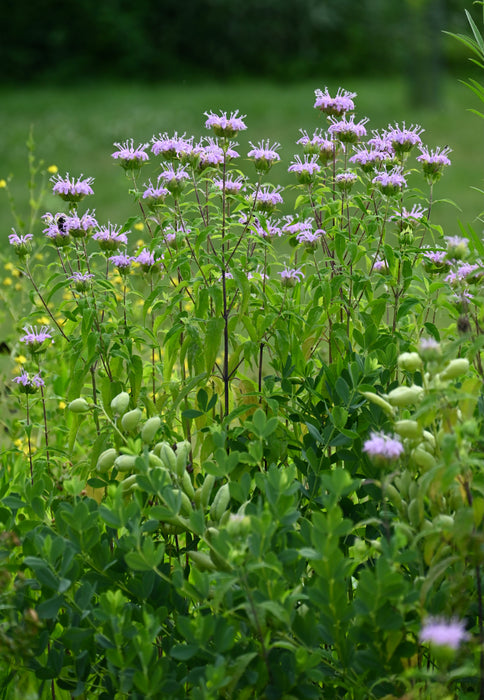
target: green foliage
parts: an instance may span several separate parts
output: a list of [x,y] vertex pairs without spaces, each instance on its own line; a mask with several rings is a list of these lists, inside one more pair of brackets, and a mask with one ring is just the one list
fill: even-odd
[[[307,170],[294,185],[295,215],[276,221],[277,203],[258,202],[257,194],[273,192],[266,169],[256,166],[256,181],[237,194],[223,188],[240,174],[229,157],[229,136],[219,135],[219,166],[200,167],[199,152],[169,161],[189,175],[184,183],[161,177],[169,189],[158,202],[145,197],[137,158],[123,159],[135,214],[115,232],[128,240],[106,244],[108,230],[96,224],[66,235],[66,218],[83,211],[77,201],[46,217],[54,256],[35,241],[12,239],[22,286],[10,307],[21,335],[13,353],[23,370],[15,389],[3,398],[6,430],[0,475],[0,697],[73,698],[321,698],[471,697],[483,692],[482,529],[484,521],[482,355],[482,270],[478,240],[448,238],[429,221],[438,176],[429,178],[429,198],[423,198],[420,163],[394,145],[386,175],[404,173],[410,185],[388,192],[374,180],[377,171],[362,167],[352,190],[338,187],[338,176],[348,171],[349,144],[327,159],[313,143],[316,174]],[[429,640],[421,631],[429,616],[445,627],[454,617],[466,627],[462,645]],[[169,166],[150,163],[152,183]],[[110,259],[122,249],[137,260]]]

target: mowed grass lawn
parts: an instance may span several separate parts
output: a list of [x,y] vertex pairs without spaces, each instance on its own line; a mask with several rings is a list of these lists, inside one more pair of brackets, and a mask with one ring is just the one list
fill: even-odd
[[[264,139],[281,142],[281,161],[267,179],[277,184],[287,184],[295,182],[287,169],[295,153],[302,152],[296,144],[301,127],[311,132],[317,127],[326,127],[326,119],[313,108],[314,89],[328,86],[332,92],[339,86],[322,76],[321,80],[287,85],[277,85],[254,81],[223,84],[98,85],[61,89],[56,87],[0,88],[2,109],[0,116],[0,179],[13,176],[11,187],[20,214],[26,218],[28,209],[27,180],[28,174],[26,140],[32,126],[38,156],[48,165],[55,164],[60,172],[95,177],[95,195],[87,206],[95,208],[98,221],[121,223],[138,211],[128,193],[128,183],[122,170],[111,157],[114,142],[133,138],[137,145],[164,131],[192,134],[197,137],[209,134],[204,127],[204,111],[237,110],[246,115],[247,130],[239,137],[241,160],[235,165],[253,176],[253,166],[245,160],[249,142]],[[369,117],[368,129],[381,129],[392,123],[420,124],[425,130],[423,142],[430,147],[449,145],[453,149],[452,164],[435,188],[434,199],[450,199],[458,204],[459,209],[442,203],[433,208],[433,221],[443,226],[446,235],[459,234],[459,222],[472,224],[482,234],[482,223],[475,219],[484,208],[484,197],[475,188],[483,188],[484,166],[484,123],[468,110],[479,106],[471,92],[455,78],[446,79],[442,102],[436,109],[414,109],[407,103],[405,82],[398,80],[344,80],[343,87],[358,93],[356,118]],[[13,224],[6,195],[0,190],[0,240],[5,241]],[[63,207],[60,201],[49,194],[45,206],[45,210],[56,211]],[[411,183],[427,192],[423,178],[413,177]]]

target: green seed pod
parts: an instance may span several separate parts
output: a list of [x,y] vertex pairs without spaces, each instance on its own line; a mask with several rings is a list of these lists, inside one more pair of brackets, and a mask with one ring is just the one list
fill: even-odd
[[185,472],[188,461],[189,454],[191,449],[191,444],[187,441],[182,441],[177,443],[176,448],[176,472],[178,477],[182,477],[183,473]]
[[469,361],[465,358],[458,358],[451,361],[447,366],[440,374],[440,378],[444,380],[454,379],[459,377],[467,373],[469,369]]
[[433,468],[436,464],[436,460],[434,456],[428,452],[420,445],[410,453],[410,458],[415,464],[426,472]]
[[114,467],[120,472],[124,472],[132,470],[134,467],[137,457],[134,455],[121,454],[115,459],[114,463]]
[[422,429],[419,425],[417,421],[412,420],[408,419],[403,419],[405,420],[396,421],[394,425],[394,429],[396,433],[405,438],[414,439],[421,437],[422,433]]
[[115,460],[118,455],[117,449],[112,448],[108,448],[99,455],[96,466],[96,470],[101,473],[107,472],[114,464]]
[[137,481],[136,483],[137,476],[136,474],[132,474],[121,481],[120,484],[123,494],[130,493],[137,488]]
[[402,369],[408,371],[413,372],[421,368],[424,365],[420,356],[417,352],[406,352],[401,354],[400,354],[397,360],[398,366]]
[[164,467],[163,463],[159,456],[158,456],[152,451],[151,450],[148,454],[149,466],[154,467]]
[[72,401],[68,404],[68,410],[74,413],[85,413],[90,410],[90,406],[84,398],[80,397]]
[[124,414],[121,419],[121,426],[123,430],[129,433],[134,433],[139,425],[140,420],[142,416],[142,411],[138,408],[136,408]]
[[211,474],[207,474],[202,485],[200,489],[200,504],[203,508],[207,507],[210,500],[211,493],[215,482],[215,476]]
[[113,412],[117,415],[123,415],[127,410],[129,403],[130,398],[128,393],[123,391],[113,398],[110,405]]
[[181,502],[180,513],[185,516],[189,516],[193,509],[191,502],[186,493],[178,489],[173,489],[173,493],[181,495]]
[[190,475],[185,469],[181,479],[181,484],[183,489],[187,495],[191,500],[195,500],[195,492]]
[[141,432],[141,437],[144,443],[149,445],[153,440],[158,430],[161,425],[161,417],[155,416],[146,421],[143,426]]
[[188,555],[190,559],[200,571],[215,571],[217,567],[213,562],[211,558],[207,553],[199,551],[189,551]]
[[210,515],[211,519],[215,522],[219,521],[226,510],[230,500],[229,484],[226,483],[220,486],[215,496],[212,504],[210,510]]
[[[171,473],[176,474],[176,469],[177,465],[175,453],[167,441],[166,442],[158,443],[157,448],[160,444],[159,451],[159,455],[164,465]],[[156,447],[155,450],[156,453]]]
[[407,509],[408,520],[413,527],[418,529],[423,521],[424,517],[423,506],[418,498],[413,498],[410,502]]
[[393,484],[387,484],[385,487],[385,494],[388,499],[396,509],[400,512],[404,507],[404,503],[402,499],[400,494]]
[[394,406],[402,407],[417,403],[423,396],[424,391],[422,387],[414,385],[410,387],[405,387],[401,386],[392,390],[387,396],[388,401]]
[[380,396],[372,392],[361,392],[364,397],[369,401],[379,406],[384,410],[387,415],[392,416],[394,415],[394,410],[393,406]]

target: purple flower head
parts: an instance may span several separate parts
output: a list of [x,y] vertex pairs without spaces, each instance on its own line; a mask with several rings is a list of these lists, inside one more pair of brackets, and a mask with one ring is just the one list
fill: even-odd
[[353,172],[348,171],[336,175],[335,182],[339,189],[344,192],[349,192],[354,184],[358,181],[358,176]]
[[381,258],[376,258],[373,264],[373,270],[382,273],[380,274],[385,274],[389,272],[389,269],[388,264],[386,260]]
[[47,326],[43,326],[39,329],[35,326],[27,326],[23,328],[25,335],[20,338],[20,342],[24,342],[29,350],[33,354],[43,352],[46,348],[46,342],[53,339]]
[[114,143],[118,150],[112,153],[112,158],[119,160],[120,165],[126,170],[139,170],[145,161],[149,160],[149,156],[145,151],[149,144],[147,143],[134,146],[133,138],[121,143]]
[[278,204],[282,204],[283,200],[280,194],[283,188],[279,186],[272,188],[268,185],[264,185],[258,190],[256,190],[247,196],[247,200],[254,202],[257,210],[268,213],[272,212],[276,208]]
[[294,221],[291,216],[284,217],[286,222],[282,228],[283,233],[287,233],[293,235],[306,231],[312,231],[313,219],[309,218],[304,221]]
[[27,394],[32,394],[36,393],[37,389],[41,388],[45,386],[44,380],[40,377],[40,372],[31,377],[30,378],[29,374],[23,369],[21,375],[15,377],[12,381],[18,384],[21,392]]
[[241,131],[247,128],[243,120],[245,119],[246,115],[238,116],[238,110],[230,114],[229,118],[226,112],[222,112],[219,116],[211,112],[206,112],[204,113],[207,118],[205,122],[205,127],[213,130],[216,136],[227,138],[231,138]]
[[250,230],[265,239],[269,239],[282,236],[282,232],[280,226],[270,218],[265,219],[261,221],[256,217],[250,219],[244,214],[239,219],[239,223],[246,225],[250,220]]
[[443,250],[423,250],[423,261],[424,267],[427,272],[441,272],[450,269],[449,261],[447,255],[447,251]]
[[382,172],[378,174],[372,179],[372,183],[379,187],[383,194],[388,195],[393,195],[398,194],[407,183],[402,173],[402,169],[398,167],[394,167],[393,169],[387,172]]
[[171,138],[166,132],[157,137],[153,137],[152,142],[153,144],[151,150],[154,155],[160,155],[166,160],[170,160],[177,159],[192,151],[193,145],[193,137],[186,139],[184,134],[179,137],[176,131]]
[[349,162],[359,165],[364,172],[372,172],[383,163],[388,163],[393,157],[388,151],[371,148],[360,147],[353,156],[349,157]]
[[259,280],[269,280],[268,275],[264,273],[260,266],[258,265],[255,270],[247,272],[247,279],[250,280],[254,279]]
[[331,124],[328,128],[328,133],[337,140],[343,143],[357,143],[367,133],[365,125],[369,120],[366,117],[356,124],[354,121],[354,115],[351,115],[347,120],[345,115],[342,120],[337,121],[334,117],[330,117]]
[[444,167],[451,165],[451,162],[447,155],[453,150],[449,147],[442,148],[438,147],[432,151],[425,147],[420,146],[421,155],[416,158],[422,165],[423,173],[429,184],[433,184],[435,182],[441,177]]
[[390,436],[383,433],[378,433],[372,432],[369,439],[365,441],[363,449],[374,463],[382,466],[398,459],[405,450],[399,438]]
[[429,361],[438,360],[442,353],[441,347],[439,342],[432,337],[422,337],[420,341],[419,352],[420,355],[424,361]]
[[81,292],[85,292],[89,287],[90,281],[95,275],[87,273],[82,273],[78,271],[68,278],[68,279],[73,281],[76,291]]
[[470,639],[470,635],[466,632],[464,622],[454,619],[446,620],[439,617],[429,617],[424,623],[421,629],[419,637],[422,643],[429,643],[438,646],[446,646],[456,651],[462,643]]
[[482,268],[477,264],[471,264],[466,262],[458,261],[456,269],[452,271],[445,277],[444,281],[453,284],[459,283],[463,281],[470,282],[475,282],[479,279],[481,275],[474,275],[479,270],[482,274]]
[[377,130],[372,130],[372,137],[367,141],[367,145],[379,152],[384,152],[388,153],[391,158],[395,155],[393,148],[392,143],[387,134],[387,132],[383,132],[381,135]]
[[320,129],[315,130],[311,138],[308,134],[307,131],[300,129],[302,135],[296,143],[303,146],[304,153],[310,155],[317,155],[320,162],[324,164],[333,159],[336,153],[339,144],[327,135],[323,133]]
[[80,218],[77,213],[67,216],[64,224],[64,228],[73,238],[80,238],[87,237],[92,231],[92,229],[98,225],[94,213],[87,210]]
[[144,248],[139,252],[137,256],[132,259],[134,263],[135,262],[139,264],[144,272],[150,272],[159,271],[161,263],[163,256],[155,259],[154,253],[148,249]]
[[189,180],[190,176],[183,165],[178,165],[176,169],[169,163],[159,176],[159,180],[162,180],[166,189],[175,197],[179,195],[183,189],[185,180]]
[[69,232],[66,227],[69,216],[63,213],[58,213],[54,215],[48,212],[41,217],[48,226],[42,231],[45,233],[46,237],[50,239],[56,247],[64,247],[69,245],[71,241],[70,240]]
[[299,183],[304,184],[309,184],[313,181],[316,174],[320,172],[321,168],[317,161],[317,156],[312,155],[312,156],[305,155],[303,161],[297,154],[294,160],[288,169],[288,172],[294,172],[297,176]]
[[250,142],[252,149],[248,152],[247,156],[254,159],[254,162],[257,172],[267,172],[275,162],[280,161],[280,157],[277,151],[280,147],[279,143],[270,144],[269,140],[259,142],[257,146]]
[[422,220],[426,210],[419,204],[413,206],[409,212],[404,206],[401,210],[394,210],[395,214],[390,217],[390,220],[395,221],[397,224],[400,231],[406,228],[415,229]]
[[73,202],[78,202],[88,195],[94,194],[91,185],[95,179],[91,177],[83,179],[82,174],[76,181],[74,178],[70,178],[68,173],[63,177],[57,174],[51,178],[51,182],[53,182],[53,193],[59,195],[64,201]]
[[31,243],[30,243],[33,238],[33,234],[18,235],[13,228],[12,230],[13,234],[9,234],[8,238],[10,245],[14,246],[14,250],[19,257],[24,257],[30,253],[31,249]]
[[218,178],[213,181],[213,184],[215,188],[221,191],[225,191],[226,194],[230,195],[234,195],[238,194],[243,187],[245,181],[243,176],[239,176],[235,178],[229,174],[225,179],[225,182],[222,178]]
[[207,137],[205,146],[201,143],[194,147],[193,152],[193,164],[197,166],[199,170],[204,170],[209,167],[217,167],[223,164],[224,160],[229,160],[239,157],[239,153],[233,148],[238,144],[230,142],[223,149],[215,138]]
[[406,126],[404,121],[401,127],[397,124],[393,126],[389,125],[387,130],[385,131],[384,136],[390,142],[395,153],[400,158],[405,156],[411,151],[414,146],[419,146],[421,143],[420,134],[424,132],[423,128],[417,125],[412,125],[409,129]]
[[109,257],[109,261],[116,267],[121,274],[127,274],[130,268],[133,261],[133,258],[129,256],[124,253],[121,253],[116,255]]
[[321,236],[325,234],[325,231],[321,229],[317,229],[314,233],[311,229],[303,229],[296,235],[296,239],[299,243],[303,244],[308,251],[312,251],[316,250],[321,239]]
[[313,107],[319,109],[329,116],[340,116],[346,112],[353,111],[355,108],[353,100],[357,95],[354,93],[339,88],[335,96],[336,97],[331,97],[327,87],[325,87],[325,91],[315,90],[315,95],[316,99]]
[[293,287],[305,277],[304,274],[300,268],[288,268],[285,264],[285,269],[277,273],[281,275],[281,282],[282,286],[287,287]]
[[106,226],[102,226],[97,229],[92,238],[97,241],[101,249],[106,252],[112,252],[119,249],[121,245],[126,245],[128,241],[126,234],[121,232],[121,226],[117,226],[109,222]]
[[145,189],[143,192],[142,197],[147,203],[150,209],[154,209],[164,203],[166,197],[169,193],[168,189],[162,186],[158,182],[156,186],[153,185],[151,181],[146,185],[144,185]]

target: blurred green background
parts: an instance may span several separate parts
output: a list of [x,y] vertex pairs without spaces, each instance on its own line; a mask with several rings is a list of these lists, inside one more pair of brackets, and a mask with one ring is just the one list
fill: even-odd
[[[56,164],[61,172],[96,177],[93,203],[99,220],[120,223],[137,211],[126,193],[128,186],[122,171],[110,158],[113,142],[132,137],[139,144],[164,131],[203,135],[204,110],[239,110],[247,116],[248,129],[239,140],[243,157],[249,142],[268,138],[282,142],[282,162],[270,178],[283,184],[293,181],[287,173],[301,127],[309,131],[326,123],[313,108],[313,89],[329,87],[332,92],[340,85],[357,93],[357,117],[370,117],[369,128],[380,129],[393,122],[420,123],[426,130],[422,140],[431,147],[450,145],[452,164],[436,187],[435,197],[453,199],[461,210],[442,204],[434,210],[433,220],[443,225],[448,235],[458,233],[459,221],[472,223],[484,208],[483,197],[475,188],[483,187],[483,122],[466,110],[478,107],[477,100],[458,80],[479,76],[469,59],[469,51],[443,32],[468,33],[465,10],[470,10],[481,28],[483,11],[465,0],[245,0],[239,3],[232,0],[139,0],[135,3],[127,0],[77,0],[76,4],[57,0],[20,1],[9,7],[9,16],[0,29],[0,100],[0,179],[12,176],[10,187],[24,218],[28,207],[26,139],[32,126],[38,155],[47,165]],[[0,235],[4,241],[13,225],[6,198],[0,191]],[[56,211],[59,204],[50,196],[45,208]],[[483,224],[474,224],[479,233]]]

